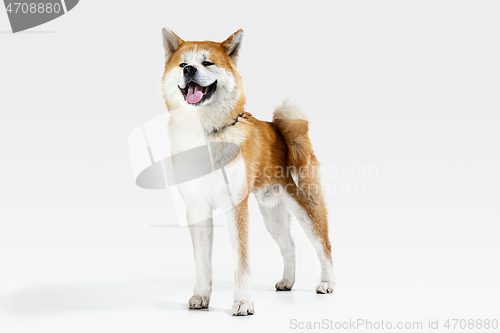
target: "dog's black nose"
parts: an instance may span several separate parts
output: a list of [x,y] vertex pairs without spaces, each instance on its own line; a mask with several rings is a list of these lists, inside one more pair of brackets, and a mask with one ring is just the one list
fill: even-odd
[[186,76],[190,76],[194,75],[197,71],[196,67],[195,67],[191,65],[184,67],[183,72],[183,74]]

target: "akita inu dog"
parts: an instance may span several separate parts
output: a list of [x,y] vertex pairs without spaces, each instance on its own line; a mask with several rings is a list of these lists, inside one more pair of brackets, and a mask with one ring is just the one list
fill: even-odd
[[[334,283],[331,249],[328,233],[327,210],[321,190],[320,178],[318,172],[319,166],[308,137],[308,123],[303,113],[293,103],[286,101],[274,111],[272,122],[259,121],[244,109],[245,101],[241,78],[236,69],[243,34],[242,30],[237,31],[222,43],[207,41],[200,42],[184,41],[168,29],[163,28],[163,42],[165,53],[165,69],[162,81],[163,96],[170,114],[169,131],[174,166],[183,164],[181,153],[203,146],[209,147],[213,172],[179,184],[178,188],[187,208],[187,218],[193,243],[196,271],[196,282],[193,295],[189,301],[189,309],[208,308],[212,289],[212,269],[211,258],[213,229],[212,215],[215,210],[224,210],[234,253],[235,281],[233,315],[246,316],[254,313],[251,282],[248,261],[248,199],[251,192],[255,194],[266,226],[280,248],[284,263],[283,277],[275,286],[279,291],[291,290],[295,280],[295,254],[294,243],[290,233],[290,212],[295,216],[311,241],[318,255],[321,267],[321,282],[316,288],[317,293],[333,293]],[[188,163],[206,167],[206,159],[191,156]]]

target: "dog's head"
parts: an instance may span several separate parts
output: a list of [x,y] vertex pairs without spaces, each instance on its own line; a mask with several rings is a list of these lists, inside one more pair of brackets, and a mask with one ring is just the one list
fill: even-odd
[[169,29],[163,28],[163,43],[165,51],[165,70],[162,82],[163,95],[169,111],[184,108],[203,110],[221,113],[229,113],[238,104],[244,104],[244,96],[240,77],[236,70],[236,64],[243,35],[243,31],[239,30],[232,35],[222,43],[207,41],[200,42],[184,41]]

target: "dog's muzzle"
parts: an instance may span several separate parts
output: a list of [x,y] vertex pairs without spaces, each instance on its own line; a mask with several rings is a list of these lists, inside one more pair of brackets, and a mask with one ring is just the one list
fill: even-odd
[[[187,103],[194,105],[198,105],[205,101],[209,99],[215,91],[217,87],[217,79],[215,82],[207,86],[202,86],[194,81],[190,81],[184,88],[179,87],[179,88],[183,95]],[[191,66],[184,67],[184,71],[189,67],[193,67]]]

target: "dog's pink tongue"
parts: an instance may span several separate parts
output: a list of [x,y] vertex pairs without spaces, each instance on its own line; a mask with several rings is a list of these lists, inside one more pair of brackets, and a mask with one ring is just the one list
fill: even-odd
[[191,84],[189,87],[187,96],[186,97],[186,101],[193,104],[197,103],[202,99],[203,95],[201,88],[202,87],[197,84]]

